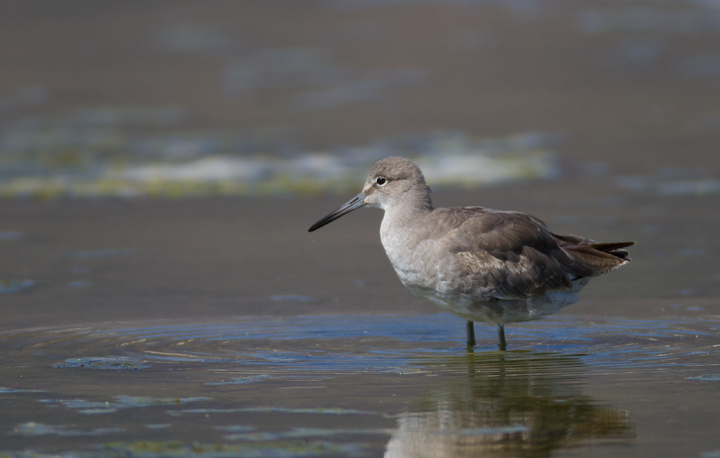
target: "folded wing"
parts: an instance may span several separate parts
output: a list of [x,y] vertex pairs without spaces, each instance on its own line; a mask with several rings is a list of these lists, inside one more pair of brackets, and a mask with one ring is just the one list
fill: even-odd
[[459,264],[465,268],[466,284],[481,289],[482,296],[502,300],[520,300],[543,295],[551,291],[571,290],[573,281],[580,278],[597,276],[612,271],[629,261],[628,253],[621,249],[630,246],[635,242],[600,243],[580,236],[553,234],[542,221],[530,215],[517,212],[503,212],[476,207],[442,209],[452,214],[444,215],[447,221],[455,226],[442,237],[456,257]]

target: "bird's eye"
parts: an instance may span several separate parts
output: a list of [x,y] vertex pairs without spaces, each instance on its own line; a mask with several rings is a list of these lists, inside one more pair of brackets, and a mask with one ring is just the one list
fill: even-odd
[[376,181],[377,185],[382,186],[386,184],[387,182],[386,178],[381,176],[380,176],[376,178]]

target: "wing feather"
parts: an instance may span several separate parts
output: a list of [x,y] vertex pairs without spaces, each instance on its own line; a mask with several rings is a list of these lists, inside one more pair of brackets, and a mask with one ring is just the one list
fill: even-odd
[[602,243],[572,235],[561,235],[550,232],[544,222],[530,215],[517,212],[502,212],[479,207],[453,208],[443,209],[443,219],[454,229],[444,232],[444,242],[457,257],[459,263],[465,267],[465,274],[472,279],[463,283],[482,289],[484,297],[506,300],[525,299],[535,296],[541,296],[551,291],[571,290],[573,279],[598,275],[611,271],[628,261],[626,252],[621,249],[634,244],[630,242]]

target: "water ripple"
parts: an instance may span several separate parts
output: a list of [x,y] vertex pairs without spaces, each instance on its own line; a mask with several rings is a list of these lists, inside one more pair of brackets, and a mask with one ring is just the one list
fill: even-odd
[[[88,366],[73,363],[79,361],[133,361],[141,368],[157,366],[161,369],[181,365],[210,365],[221,368],[242,366],[246,370],[256,367],[258,373],[246,373],[211,383],[219,385],[257,382],[270,367],[287,371],[352,372],[370,371],[400,374],[423,372],[417,365],[418,358],[450,358],[465,353],[461,322],[445,314],[419,315],[350,315],[241,318],[229,323],[181,324],[164,321],[151,325],[114,324],[69,328],[47,328],[1,333],[0,342],[57,359],[56,367],[72,368]],[[714,366],[710,359],[715,352],[720,324],[717,320],[685,321],[554,318],[538,322],[512,326],[507,331],[511,349],[506,356],[522,358],[545,353],[578,357],[590,366],[600,370],[609,368],[631,372],[642,369],[659,369],[671,366]],[[494,329],[478,326],[479,353],[494,353],[495,343]]]

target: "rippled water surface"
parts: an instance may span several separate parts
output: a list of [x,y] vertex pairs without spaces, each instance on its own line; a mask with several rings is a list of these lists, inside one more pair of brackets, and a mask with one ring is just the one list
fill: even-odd
[[[720,320],[642,320],[559,318],[514,327],[507,333],[513,349],[504,353],[494,350],[494,331],[478,328],[479,348],[469,352],[462,346],[461,321],[445,314],[250,317],[202,324],[161,321],[70,327],[46,327],[1,333],[0,344],[6,353],[2,378],[4,456],[33,456],[72,451],[71,456],[366,456],[466,456],[473,453],[494,456],[545,456],[554,451],[610,456],[639,448],[661,452],[671,439],[674,448],[697,449],[695,439],[716,430],[714,418],[720,380],[720,361],[718,357]],[[695,426],[677,431],[678,424]]]

